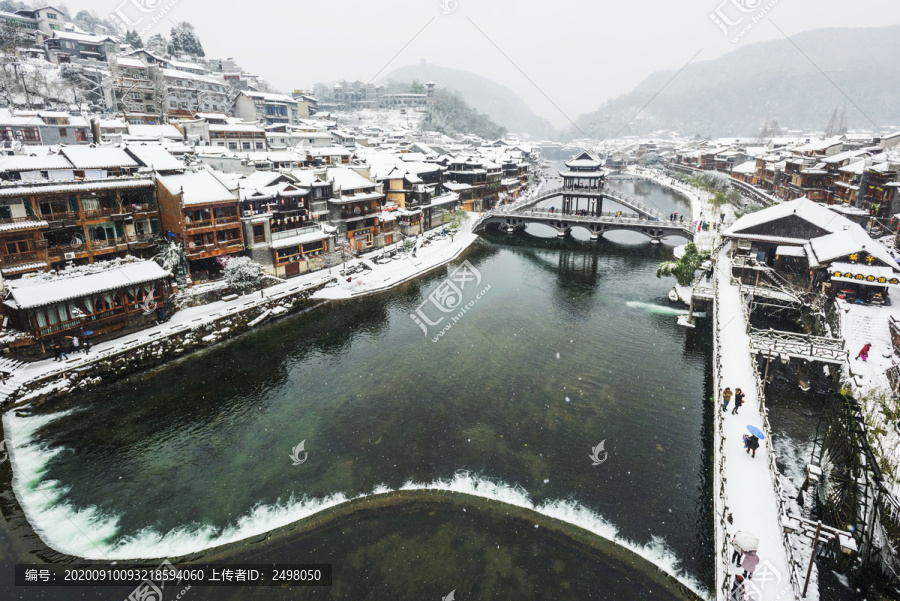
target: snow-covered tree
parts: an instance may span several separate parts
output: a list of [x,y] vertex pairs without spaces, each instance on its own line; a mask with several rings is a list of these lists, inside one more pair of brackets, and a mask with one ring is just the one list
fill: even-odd
[[14,0],[2,0],[0,3],[0,11],[10,13],[14,13],[18,10],[27,9],[26,5],[22,2],[19,2]]
[[181,22],[171,29],[170,37],[169,50],[171,54],[177,54],[182,53],[197,57],[204,57],[205,53],[192,25],[187,22]]
[[656,274],[657,278],[668,277],[675,277],[679,285],[684,286],[690,286],[693,282],[695,272],[701,267],[702,263],[708,259],[710,255],[708,251],[699,251],[694,242],[689,242],[686,247],[685,253],[682,258],[675,261],[667,261],[659,264]]
[[131,46],[136,49],[143,48],[143,42],[140,37],[135,30],[126,31],[125,42]]
[[642,155],[639,162],[643,165],[651,165],[659,163],[659,155],[654,152],[650,152]]
[[262,278],[262,269],[260,265],[247,257],[240,257],[230,260],[224,270],[225,278],[231,288],[238,292],[244,293],[253,289],[258,285]]
[[145,48],[150,52],[157,55],[167,55],[168,53],[169,44],[165,37],[161,34],[157,34],[148,38]]
[[185,275],[187,272],[187,265],[186,254],[184,248],[181,244],[171,241],[164,243],[157,254],[154,258],[160,266],[176,275]]

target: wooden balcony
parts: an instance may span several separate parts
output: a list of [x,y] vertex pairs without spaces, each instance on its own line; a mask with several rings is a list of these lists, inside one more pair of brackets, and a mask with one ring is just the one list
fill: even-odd
[[152,214],[156,214],[158,209],[154,206],[149,204],[133,204],[131,205],[123,205],[122,210],[123,213],[131,213],[135,215],[135,216],[149,213]]
[[113,249],[117,246],[124,245],[128,242],[125,237],[124,237],[105,240],[98,240],[90,241],[89,246],[91,250],[100,250]]
[[83,213],[85,220],[101,219],[120,213],[120,209],[117,207],[112,207],[108,208],[104,208],[89,210],[85,210]]
[[86,244],[77,244],[75,245],[60,246],[48,248],[47,252],[51,259],[57,259],[64,256],[67,253],[84,253],[88,251]]
[[187,255],[189,259],[194,260],[213,257],[231,253],[240,252],[244,250],[244,245],[238,240],[230,240],[211,244],[188,246]]
[[47,221],[73,221],[78,219],[78,213],[69,211],[67,212],[56,212],[42,213],[41,218]]
[[22,264],[46,261],[46,252],[35,250],[18,253],[0,255],[0,265],[5,268],[7,268]]
[[228,216],[212,219],[197,221],[185,222],[185,230],[197,230],[207,228],[218,228],[224,226],[238,224],[240,221],[240,217],[236,215],[232,216]]
[[127,241],[129,245],[135,246],[139,246],[143,247],[155,244],[156,238],[153,234],[138,234],[126,236]]
[[42,220],[42,217],[34,216],[28,216],[22,217],[0,219],[0,224],[22,224],[27,227],[28,222],[37,222]]

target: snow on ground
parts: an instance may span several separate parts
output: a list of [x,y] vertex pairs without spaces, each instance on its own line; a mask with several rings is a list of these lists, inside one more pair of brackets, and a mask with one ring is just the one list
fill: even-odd
[[[453,236],[449,234],[441,236],[441,228],[437,228],[416,239],[416,258],[410,253],[398,253],[400,258],[385,264],[374,264],[368,259],[363,259],[363,263],[372,269],[350,276],[350,281],[339,275],[340,269],[335,267],[332,271],[338,278],[339,285],[326,287],[312,296],[318,299],[345,299],[378,292],[400,284],[455,259],[470,245],[477,239],[477,235],[472,233],[471,226],[473,219],[471,214]],[[427,239],[428,245],[422,245]]]
[[330,277],[327,272],[314,272],[287,281],[264,290],[262,294],[258,292],[246,295],[230,301],[220,301],[182,310],[172,315],[168,322],[150,327],[132,334],[92,345],[89,354],[68,352],[68,361],[57,362],[52,358],[24,364],[13,373],[12,378],[7,381],[9,386],[17,387],[34,379],[81,366],[91,361],[117,353],[137,343],[144,342],[168,333],[215,320],[229,312],[270,301],[274,297],[304,288],[318,285],[328,281]]
[[[900,431],[897,423],[887,420],[882,412],[882,403],[890,399],[890,383],[885,371],[900,361],[894,352],[889,325],[891,318],[900,319],[900,292],[890,287],[889,292],[890,304],[883,307],[860,305],[836,298],[836,310],[840,312],[841,336],[849,353],[849,363],[844,365],[845,380],[853,384],[853,395],[862,405],[869,431],[884,430],[882,435],[875,434],[874,441],[881,455],[894,466],[900,465]],[[900,482],[896,476],[892,477],[886,474],[886,480],[896,498],[900,498]],[[866,343],[872,344],[867,361],[855,358]]]
[[[739,386],[747,396],[737,415],[730,414],[734,406],[733,398],[721,422],[721,435],[724,439],[724,488],[727,499],[726,511],[732,514],[734,523],[726,528],[728,541],[739,531],[750,532],[760,539],[758,554],[761,562],[756,574],[760,575],[764,562],[768,562],[774,571],[781,576],[780,582],[773,581],[763,582],[757,578],[761,594],[760,601],[793,598],[789,575],[789,565],[786,551],[782,541],[782,530],[779,519],[779,508],[773,475],[769,468],[770,441],[762,441],[754,459],[743,448],[743,435],[748,433],[747,424],[764,429],[756,385],[756,375],[751,360],[750,339],[747,333],[739,287],[731,283],[731,261],[725,248],[718,256],[716,274],[718,293],[718,339],[721,368],[721,380],[716,382],[716,401],[721,412],[722,397],[720,392],[727,386],[734,390]],[[806,599],[817,599],[817,587],[812,585]],[[739,573],[732,565],[731,573]]]

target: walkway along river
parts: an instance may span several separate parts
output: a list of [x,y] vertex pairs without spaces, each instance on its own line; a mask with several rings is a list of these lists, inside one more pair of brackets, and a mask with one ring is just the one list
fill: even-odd
[[[241,540],[209,556],[334,564],[336,587],[305,590],[282,597],[361,598],[374,589],[374,598],[438,598],[455,589],[459,599],[673,598],[653,575],[655,569],[630,561],[601,543],[603,537],[620,541],[696,590],[712,589],[709,429],[709,328],[681,329],[665,296],[672,282],[655,278],[656,264],[672,256],[672,248],[626,233],[597,243],[537,238],[521,233],[482,239],[463,257],[480,276],[480,286],[462,289],[464,302],[488,285],[491,289],[436,343],[409,317],[446,281],[442,271],[381,295],[336,304],[273,324],[151,372],[102,387],[31,416],[6,415],[4,424],[19,503],[43,542],[62,553],[97,559],[178,558]],[[437,488],[476,495],[492,503],[465,497],[340,518],[305,534],[303,524],[263,542],[262,535],[356,496],[407,489]],[[5,504],[6,563],[25,561],[27,548],[35,545],[13,504]],[[255,598],[222,589],[191,589],[191,598]],[[664,190],[642,182],[666,213],[680,205]],[[582,540],[543,520],[549,516],[595,533]],[[46,599],[81,599],[82,590],[54,589]],[[295,466],[291,451],[303,440],[308,458]],[[18,590],[0,590],[2,598],[27,598]],[[603,441],[602,463],[591,459]]]

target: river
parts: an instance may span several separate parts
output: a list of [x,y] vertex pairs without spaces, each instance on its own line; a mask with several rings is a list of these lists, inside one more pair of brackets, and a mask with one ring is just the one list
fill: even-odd
[[[437,488],[476,495],[510,507],[525,507],[624,544],[696,589],[709,589],[712,570],[712,529],[709,475],[709,325],[681,329],[666,295],[673,282],[655,278],[656,267],[680,240],[654,245],[634,232],[612,233],[599,242],[549,237],[537,226],[528,233],[485,235],[462,257],[474,268],[461,294],[469,309],[438,338],[438,325],[424,333],[410,317],[460,262],[379,296],[328,305],[257,328],[250,333],[143,374],[74,395],[65,406],[44,408],[38,416],[4,418],[6,437],[11,442],[16,494],[41,541],[60,552],[100,560],[176,557],[259,536],[355,497],[405,488]],[[464,508],[461,504],[357,516],[308,535],[297,534],[235,552],[236,560],[333,563],[336,585],[330,589],[264,589],[239,594],[231,589],[191,589],[190,599],[303,598],[439,598],[455,588],[458,599],[671,599],[603,556],[536,528]],[[24,559],[30,528],[4,511],[2,570]],[[690,214],[687,205],[663,188],[644,182],[615,182],[616,186],[662,209]],[[0,598],[80,600],[87,589],[18,589],[0,581]],[[125,598],[120,589],[98,589],[96,598]]]

